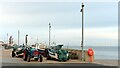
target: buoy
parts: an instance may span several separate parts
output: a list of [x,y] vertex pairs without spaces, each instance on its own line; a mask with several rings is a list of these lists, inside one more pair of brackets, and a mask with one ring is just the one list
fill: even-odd
[[88,55],[90,56],[89,61],[92,62],[93,61],[92,57],[94,54],[94,52],[92,48],[89,48],[88,51]]

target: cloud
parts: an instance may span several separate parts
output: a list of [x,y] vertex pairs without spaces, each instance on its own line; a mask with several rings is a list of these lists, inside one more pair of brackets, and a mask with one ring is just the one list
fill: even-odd
[[[3,2],[82,2],[82,0],[0,0]],[[84,2],[118,2],[120,0],[84,0]]]
[[[21,33],[21,43],[25,42],[23,41],[25,34],[30,34],[28,35],[33,38],[30,40],[36,40],[36,36],[39,36],[39,40],[43,42],[48,42],[48,23],[50,22],[52,25],[52,32],[53,30],[52,39],[54,40],[53,36],[55,35],[55,41],[59,43],[60,42],[66,43],[70,42],[72,44],[80,44],[81,38],[81,15],[80,11],[81,7],[80,8],[81,3],[79,2],[73,2],[59,3],[53,2],[55,3],[48,2],[44,3],[28,2],[18,2],[20,3],[12,2],[6,2],[2,4],[2,8],[1,6],[0,9],[2,9],[0,16],[0,28],[2,33],[0,33],[0,34],[2,38],[8,33],[16,38],[14,39],[17,40],[17,30],[20,29]],[[85,8],[84,24],[85,28],[85,37],[87,41],[93,41],[97,40],[96,43],[99,39],[100,41],[109,39],[113,40],[117,40],[117,21],[118,23],[117,16],[117,3],[108,3],[110,2],[104,3],[95,3],[90,2],[92,3],[86,3]],[[35,42],[37,41],[32,41]]]
[[[64,29],[77,28],[81,28],[81,13],[79,12],[81,7],[80,8],[80,3],[74,2],[76,3],[48,3],[35,3],[30,2],[24,3],[25,2],[15,3],[14,2],[10,3],[8,2],[3,4],[2,8],[1,8],[3,13],[1,14],[0,19],[1,19],[0,22],[2,26],[0,27],[8,27],[10,28],[17,27],[15,28],[20,27],[18,28],[23,27],[28,28],[43,27],[47,28],[48,23],[51,22],[53,25],[54,23],[55,28]],[[85,8],[85,12],[84,19],[85,27],[89,28],[100,27],[108,27],[117,26],[118,22],[117,17],[117,3],[86,3]],[[90,6],[92,7],[89,7]]]

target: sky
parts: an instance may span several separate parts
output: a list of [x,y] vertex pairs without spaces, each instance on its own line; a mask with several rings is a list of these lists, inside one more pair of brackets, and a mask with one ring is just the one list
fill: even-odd
[[[81,2],[83,1],[77,0],[56,0],[39,0],[41,1],[35,0],[11,0],[12,1],[6,0],[2,0],[1,4],[0,5],[0,40],[2,40],[6,42],[7,36],[7,32],[8,34],[8,36],[13,36],[15,44],[16,42],[17,44],[17,33],[19,29],[20,31],[20,44],[22,44],[24,43],[25,35],[28,34],[29,42],[27,43],[32,44],[36,43],[34,42],[39,42],[48,44],[48,25],[50,22],[52,27],[51,30],[51,40],[57,43],[62,43],[66,45],[72,45],[70,46],[80,45],[80,41],[82,40],[82,33],[81,29],[82,23],[82,19],[81,17],[82,13],[80,12],[81,6]],[[118,0],[105,0],[107,1],[101,0],[96,0],[98,1],[93,0],[89,1],[90,0],[86,0],[84,4],[85,4],[84,15],[84,39],[86,46],[113,46],[117,46],[118,36]],[[100,43],[97,45],[96,43]],[[99,45],[99,44],[103,44],[101,45]]]

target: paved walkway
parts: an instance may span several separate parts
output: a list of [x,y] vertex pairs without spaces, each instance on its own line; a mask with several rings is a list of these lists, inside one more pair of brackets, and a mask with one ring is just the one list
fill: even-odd
[[7,50],[1,49],[0,52],[2,52],[2,59],[1,57],[2,61],[2,65],[5,66],[17,66],[15,65],[20,66],[47,66],[45,65],[50,66],[62,66],[60,65],[65,66],[118,66],[117,61],[111,61],[113,60],[108,61],[98,60],[92,63],[86,62],[82,62],[78,60],[70,60],[66,62],[61,62],[53,60],[46,60],[46,58],[43,59],[43,62],[39,62],[37,61],[31,60],[31,62],[24,61],[22,58],[15,58],[17,57],[12,58],[10,54],[12,50]]

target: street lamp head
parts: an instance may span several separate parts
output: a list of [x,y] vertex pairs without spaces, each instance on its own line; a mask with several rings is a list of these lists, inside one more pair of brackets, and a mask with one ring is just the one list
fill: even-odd
[[82,4],[82,7],[84,7],[84,4]]
[[84,7],[84,0],[82,0],[82,7]]
[[28,34],[25,35],[28,36]]

